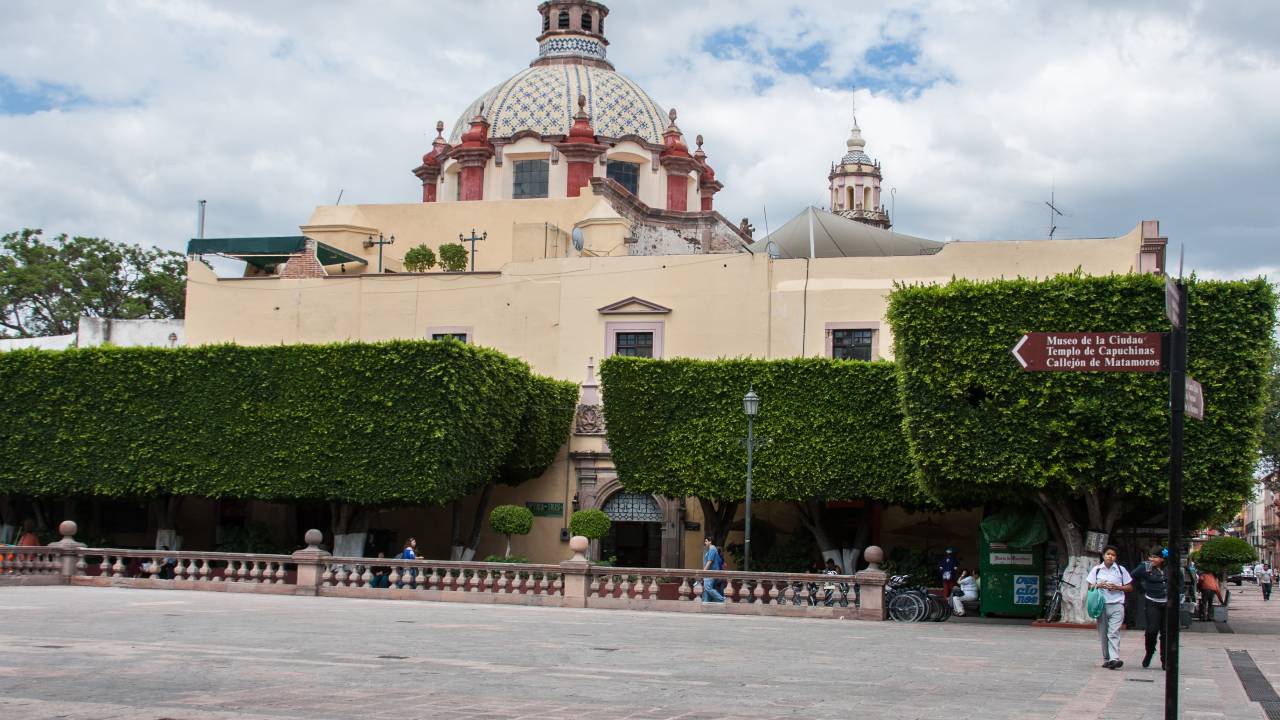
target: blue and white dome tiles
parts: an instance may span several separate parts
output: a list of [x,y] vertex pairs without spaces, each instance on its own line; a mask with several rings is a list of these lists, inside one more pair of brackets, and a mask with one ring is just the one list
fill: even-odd
[[505,138],[527,129],[545,135],[567,135],[577,111],[576,101],[579,94],[585,96],[592,126],[598,135],[617,138],[626,135],[636,135],[651,143],[661,144],[667,120],[667,113],[633,81],[612,70],[581,64],[531,66],[491,89],[473,102],[457,120],[450,135],[450,144],[457,144],[482,105],[492,138]]

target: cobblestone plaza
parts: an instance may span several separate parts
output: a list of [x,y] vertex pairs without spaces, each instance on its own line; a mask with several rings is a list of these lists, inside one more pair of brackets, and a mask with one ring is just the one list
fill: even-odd
[[[1096,634],[1092,631],[1031,629],[1024,623],[973,620],[926,624],[550,608],[77,587],[33,587],[0,589],[0,717],[32,719],[263,720],[339,718],[595,718],[1043,718],[1163,718],[1163,674],[1141,668],[1142,635],[1128,630],[1121,641],[1126,667],[1118,673],[1101,668]],[[1280,604],[1263,604],[1257,589],[1247,586],[1234,592],[1229,626],[1200,623],[1184,635],[1182,705],[1185,718],[1263,718],[1262,705],[1249,699],[1226,651],[1245,651],[1270,683],[1280,683]]]

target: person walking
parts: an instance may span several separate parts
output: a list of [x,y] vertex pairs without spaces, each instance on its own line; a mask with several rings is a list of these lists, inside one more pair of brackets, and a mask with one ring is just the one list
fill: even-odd
[[1256,571],[1256,577],[1262,591],[1264,601],[1269,601],[1274,575],[1274,573],[1269,564],[1263,563],[1260,571]]
[[[710,571],[716,570],[721,558],[719,551],[710,537],[704,537],[703,571]],[[707,576],[703,580],[703,602],[724,602],[726,598],[718,591],[716,580]]]
[[[416,549],[416,538],[411,537],[407,539],[401,552],[397,555],[397,559],[406,560],[417,560]],[[418,574],[418,567],[410,567],[408,570],[409,580],[407,581],[411,588],[416,587],[416,578]],[[396,584],[396,588],[402,588],[405,584],[403,574]]]
[[1145,668],[1149,667],[1158,644],[1161,668],[1165,667],[1165,623],[1168,586],[1168,582],[1164,567],[1167,549],[1156,549],[1151,551],[1147,561],[1138,566],[1132,574],[1133,579],[1141,584],[1143,595],[1143,612],[1145,631],[1145,654],[1141,664]]
[[1104,660],[1102,667],[1115,670],[1123,666],[1123,662],[1119,657],[1119,633],[1124,617],[1125,593],[1132,589],[1132,577],[1126,569],[1117,563],[1118,551],[1115,546],[1106,546],[1103,555],[1103,562],[1094,567],[1089,573],[1088,582],[1090,589],[1101,589],[1105,603],[1103,612],[1097,622]]
[[954,547],[949,547],[945,549],[945,554],[938,566],[943,583],[943,598],[950,598],[952,590],[958,581],[959,565],[959,561]]

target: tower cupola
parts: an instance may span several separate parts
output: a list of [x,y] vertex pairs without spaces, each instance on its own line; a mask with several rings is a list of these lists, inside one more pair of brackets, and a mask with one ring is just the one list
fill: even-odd
[[604,22],[609,10],[604,4],[590,0],[549,0],[538,5],[538,11],[542,17],[542,31],[538,37],[539,54],[530,66],[541,66],[567,63],[591,65],[612,70],[613,66],[606,58],[607,39],[604,34]]
[[881,201],[881,187],[882,177],[880,164],[865,152],[866,143],[856,117],[856,92],[850,134],[846,142],[846,152],[837,163],[833,163],[828,177],[829,181],[830,205],[832,212],[850,219],[886,229],[891,228],[891,220]]

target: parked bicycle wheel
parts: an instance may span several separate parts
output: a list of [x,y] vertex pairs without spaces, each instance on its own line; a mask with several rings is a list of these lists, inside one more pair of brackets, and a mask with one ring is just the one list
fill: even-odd
[[1062,609],[1062,599],[1061,592],[1057,591],[1053,596],[1047,605],[1044,617],[1046,622],[1055,623],[1061,621]]
[[894,596],[889,605],[889,615],[895,622],[917,622],[926,609],[922,600],[916,595],[912,593],[902,593]]

